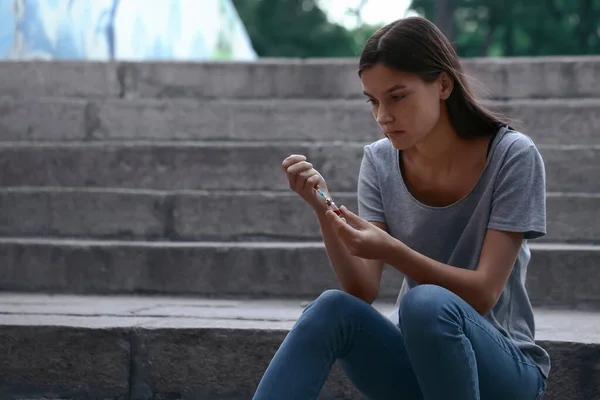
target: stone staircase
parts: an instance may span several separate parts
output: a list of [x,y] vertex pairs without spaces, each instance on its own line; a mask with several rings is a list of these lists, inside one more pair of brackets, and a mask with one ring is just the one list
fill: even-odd
[[[265,60],[258,63],[82,63],[72,62],[0,63],[0,290],[0,398],[127,399],[248,399],[281,340],[305,304],[326,289],[336,287],[312,212],[288,188],[279,164],[289,153],[303,153],[323,173],[338,203],[356,211],[356,179],[363,145],[381,137],[368,107],[361,98],[355,60]],[[548,181],[548,236],[531,243],[532,257],[527,284],[538,322],[537,339],[550,351],[554,364],[546,400],[600,400],[600,178],[600,57],[467,60],[464,67],[483,87],[476,88],[487,104],[522,122],[514,125],[533,138],[545,159]],[[336,367],[322,394],[322,399],[360,399]],[[377,307],[388,310],[401,284],[401,274],[387,269]]]

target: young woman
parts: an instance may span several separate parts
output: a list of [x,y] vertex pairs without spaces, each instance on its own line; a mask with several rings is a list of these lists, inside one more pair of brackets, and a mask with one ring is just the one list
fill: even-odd
[[[276,353],[256,391],[254,399],[316,399],[334,362],[338,361],[353,384],[369,399],[484,400],[532,400],[542,398],[550,368],[549,355],[534,342],[534,317],[524,282],[530,255],[526,241],[546,234],[545,171],[542,159],[533,142],[477,103],[469,88],[455,51],[441,32],[428,20],[413,16],[385,26],[369,39],[360,58],[359,73],[365,95],[386,138],[365,146],[358,181],[358,216],[343,207],[342,219],[332,212],[312,189],[316,184],[327,193],[326,181],[303,155],[292,155],[282,162],[291,187],[313,208],[319,222],[330,262],[343,290],[328,290],[307,307]],[[370,305],[377,297],[384,263],[399,270],[405,277],[392,318],[386,318]]]

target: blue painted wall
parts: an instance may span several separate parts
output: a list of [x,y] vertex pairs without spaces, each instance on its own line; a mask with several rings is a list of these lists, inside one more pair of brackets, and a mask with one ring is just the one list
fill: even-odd
[[45,59],[130,60],[134,61],[157,60],[193,61],[200,60],[253,60],[257,58],[243,24],[230,0],[0,0],[0,59]]

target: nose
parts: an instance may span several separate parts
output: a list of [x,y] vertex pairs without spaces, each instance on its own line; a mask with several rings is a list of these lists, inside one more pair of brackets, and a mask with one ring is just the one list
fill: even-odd
[[376,119],[377,123],[382,127],[389,123],[393,121],[393,115],[384,107],[380,105],[377,110]]

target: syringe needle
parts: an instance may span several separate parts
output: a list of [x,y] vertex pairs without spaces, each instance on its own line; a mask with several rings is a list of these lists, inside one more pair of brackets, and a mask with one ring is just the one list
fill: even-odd
[[342,212],[341,211],[332,200],[332,199],[325,195],[325,194],[322,190],[317,187],[319,186],[315,184],[314,189],[325,201],[327,205],[336,215],[341,216]]

